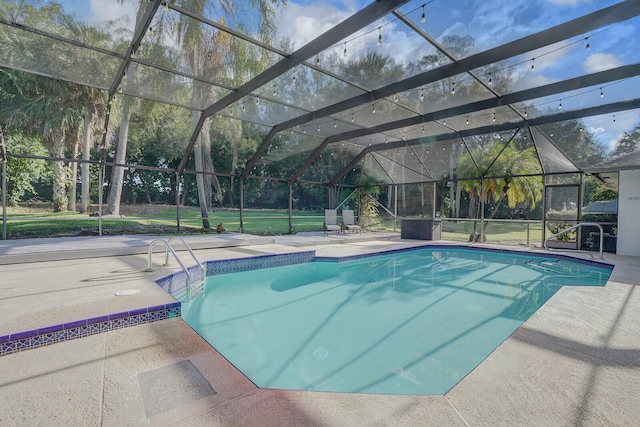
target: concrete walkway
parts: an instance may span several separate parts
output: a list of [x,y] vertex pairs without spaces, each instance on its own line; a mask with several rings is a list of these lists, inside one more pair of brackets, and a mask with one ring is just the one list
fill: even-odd
[[[0,426],[119,426],[134,425],[225,426],[432,426],[634,426],[640,414],[640,291],[640,262],[637,258],[607,255],[607,261],[616,265],[610,280],[605,288],[564,287],[482,363],[444,396],[410,396],[286,391],[257,388],[179,318],[170,318],[84,337],[0,357]],[[154,272],[146,272],[148,244],[154,237],[132,235],[0,242],[0,336],[93,317],[175,302],[153,282],[177,270],[175,262],[164,268],[162,254],[154,254]],[[364,234],[360,235],[304,235],[277,237],[234,235],[189,237],[189,242],[201,260],[225,259],[314,249],[319,257],[367,253],[425,243],[400,240],[397,235]],[[137,294],[120,296],[116,293],[139,289]]]

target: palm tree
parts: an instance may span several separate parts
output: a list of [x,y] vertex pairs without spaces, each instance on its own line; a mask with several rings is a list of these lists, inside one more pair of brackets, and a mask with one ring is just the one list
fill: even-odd
[[[78,97],[83,109],[83,118],[78,124],[83,127],[76,130],[76,138],[73,144],[73,158],[77,157],[81,146],[82,160],[89,161],[94,141],[94,131],[104,119],[106,100],[106,93],[101,90],[87,86],[77,86]],[[75,19],[71,16],[63,15],[59,21],[67,36],[72,39],[80,41],[88,45],[109,49],[112,40],[109,29],[103,30]],[[90,205],[90,163],[83,163],[81,167],[82,173],[82,192],[80,212],[88,212]],[[72,170],[72,176],[70,181],[69,210],[75,210],[77,171],[77,163],[73,162],[71,166]],[[93,78],[111,76],[113,71],[105,67],[96,67],[91,70]],[[95,51],[88,50],[83,54],[93,56],[97,63],[98,58]]]
[[[114,162],[117,164],[122,164],[126,163],[129,128],[131,115],[138,105],[132,97],[124,96],[121,102],[121,118]],[[124,181],[124,166],[114,166],[111,173],[110,188],[108,199],[108,204],[106,210],[108,214],[119,215],[120,203]],[[146,3],[140,0],[136,16],[136,22],[140,22],[143,15],[146,9]],[[135,77],[136,71],[136,62],[130,62],[128,71],[129,75]],[[134,84],[133,78],[125,79],[121,82],[121,87],[123,85],[130,86]]]
[[[64,158],[66,149],[77,129],[81,114],[77,98],[77,85],[62,81],[39,77],[29,77],[17,72],[12,74],[18,87],[13,97],[3,102],[2,109],[11,111],[10,120],[19,125],[28,133],[41,136],[44,145],[53,157]],[[52,45],[38,37],[26,38],[14,38],[1,31],[0,53],[10,59],[16,52],[37,52],[33,56],[22,55],[16,61],[24,61],[37,60],[37,67],[44,70],[56,70],[73,67],[74,53],[62,44]],[[15,4],[0,5],[0,10],[7,16],[22,17],[15,22],[21,22],[27,16],[42,22],[45,30],[50,27],[53,33],[61,31],[60,23],[67,19],[60,9],[54,5],[35,8],[31,3],[19,2]],[[55,211],[66,210],[68,203],[66,189],[68,178],[68,170],[63,161],[53,161],[53,207]]]
[[[493,199],[494,203],[488,219],[493,219],[502,202],[506,197],[509,208],[514,209],[518,204],[527,203],[532,209],[541,201],[543,185],[541,175],[542,170],[534,147],[530,147],[519,150],[511,142],[505,147],[501,141],[497,140],[484,147],[480,146],[462,156],[456,167],[457,178],[462,180],[462,187],[470,196],[469,217],[478,218],[479,214],[479,201],[488,202]],[[471,239],[475,239],[475,222]],[[488,223],[483,224],[483,235],[485,230]]]
[[[64,158],[67,146],[81,119],[81,108],[77,102],[76,95],[76,86],[65,82],[44,78],[38,78],[36,87],[32,97],[20,107],[26,116],[30,118],[43,138],[43,143],[48,149],[54,158]],[[64,161],[56,160],[53,165],[53,208],[55,212],[67,210],[68,202],[66,188],[69,177],[69,168],[65,165]]]
[[[248,71],[239,59],[243,57],[241,49],[242,43],[236,45],[231,36],[223,31],[214,31],[187,17],[181,17],[175,29],[183,51],[187,53],[187,57],[192,73],[210,78],[225,79],[236,84],[244,80],[244,74]],[[215,186],[218,199],[222,198],[220,183],[214,173],[211,157],[211,119],[207,119],[199,133],[194,151],[196,171],[201,172],[196,175],[199,202],[204,229],[210,229],[208,211],[211,205],[211,185]],[[236,16],[233,10],[240,10],[233,1],[209,2],[205,0],[189,0],[184,7],[197,15],[215,17],[224,25],[233,25]],[[263,0],[251,0],[251,5],[260,11],[256,25],[257,33],[267,42],[274,30],[274,8],[279,3]],[[192,105],[205,105],[212,102],[216,95],[212,87],[201,82],[193,82]],[[235,67],[225,67],[225,61],[234,60]],[[197,124],[200,117],[199,113],[194,112],[193,117],[194,124]],[[237,146],[239,138],[232,136],[232,143]],[[233,156],[232,162],[237,163],[237,156]],[[233,55],[234,49],[238,51],[238,55]],[[237,27],[247,24],[242,21]]]

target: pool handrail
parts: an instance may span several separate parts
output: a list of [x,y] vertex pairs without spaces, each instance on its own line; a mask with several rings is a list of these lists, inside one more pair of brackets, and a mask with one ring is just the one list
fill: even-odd
[[[598,228],[600,233],[599,256],[600,259],[604,259],[603,251],[604,235],[603,229],[601,225],[597,223],[587,222],[582,222],[565,229],[546,238],[543,245],[545,250],[552,251],[552,249],[548,247],[548,241],[553,238],[567,233],[582,226],[594,226]],[[577,250],[572,250],[572,252],[585,252],[589,254],[591,258],[595,258],[591,251]]]
[[[170,246],[172,240],[176,239],[181,241],[186,249],[194,260],[195,260],[201,272],[201,279],[204,280],[206,276],[206,270],[204,265],[197,257],[191,248],[188,244],[182,237],[178,236],[173,236],[168,239],[167,242]],[[168,253],[166,253],[164,257],[168,257]],[[169,260],[165,259],[165,262]]]
[[[191,293],[192,291],[191,286],[194,278],[177,254],[171,245],[170,240],[160,239],[155,239],[150,243],[148,253],[148,267],[146,271],[152,271],[152,260],[153,248],[156,244],[161,243],[165,246],[165,262],[164,266],[168,266],[169,252],[173,255],[186,276],[186,283],[187,299],[191,301]],[[181,240],[187,249],[196,261],[202,272],[201,281],[204,282],[205,276],[205,270],[203,265],[197,258],[187,243],[181,237],[175,237]]]

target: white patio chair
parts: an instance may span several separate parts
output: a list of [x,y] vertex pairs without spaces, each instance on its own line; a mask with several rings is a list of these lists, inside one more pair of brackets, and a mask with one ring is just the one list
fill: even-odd
[[325,211],[325,216],[323,228],[326,235],[331,231],[336,231],[336,233],[340,233],[342,230],[341,226],[338,224],[337,215],[337,210],[327,209]]
[[362,227],[358,225],[355,224],[354,215],[354,211],[352,210],[343,210],[342,213],[344,225],[345,229],[349,231],[357,231],[361,232],[362,231]]

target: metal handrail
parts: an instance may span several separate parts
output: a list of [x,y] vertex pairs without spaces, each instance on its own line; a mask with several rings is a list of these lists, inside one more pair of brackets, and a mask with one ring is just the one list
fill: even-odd
[[[168,242],[170,244],[172,240],[176,239],[181,241],[186,249],[192,257],[195,260],[201,271],[201,276],[202,280],[204,280],[206,276],[206,270],[204,266],[196,256],[194,252],[193,252],[191,248],[183,238],[178,236],[173,236],[167,240],[167,244]],[[165,262],[168,261],[168,253],[166,253],[165,256]]]
[[153,248],[156,244],[161,243],[165,246],[165,261],[164,266],[168,266],[169,252],[172,254],[186,275],[186,281],[187,299],[191,301],[191,286],[193,281],[193,277],[187,268],[181,260],[169,242],[175,238],[181,240],[185,247],[196,261],[201,270],[201,280],[204,281],[205,277],[205,269],[202,263],[200,262],[184,239],[180,237],[173,237],[168,240],[160,239],[155,239],[150,243],[148,253],[148,267],[146,271],[152,271],[152,258]]
[[[543,245],[545,250],[552,251],[547,245],[548,241],[553,238],[567,233],[582,226],[594,226],[598,228],[600,233],[600,240],[599,249],[600,259],[604,259],[603,251],[604,235],[603,229],[601,225],[597,223],[583,222],[570,227],[552,235],[546,238]],[[576,250],[576,252],[584,252],[589,253],[592,258],[594,257],[591,251]]]

